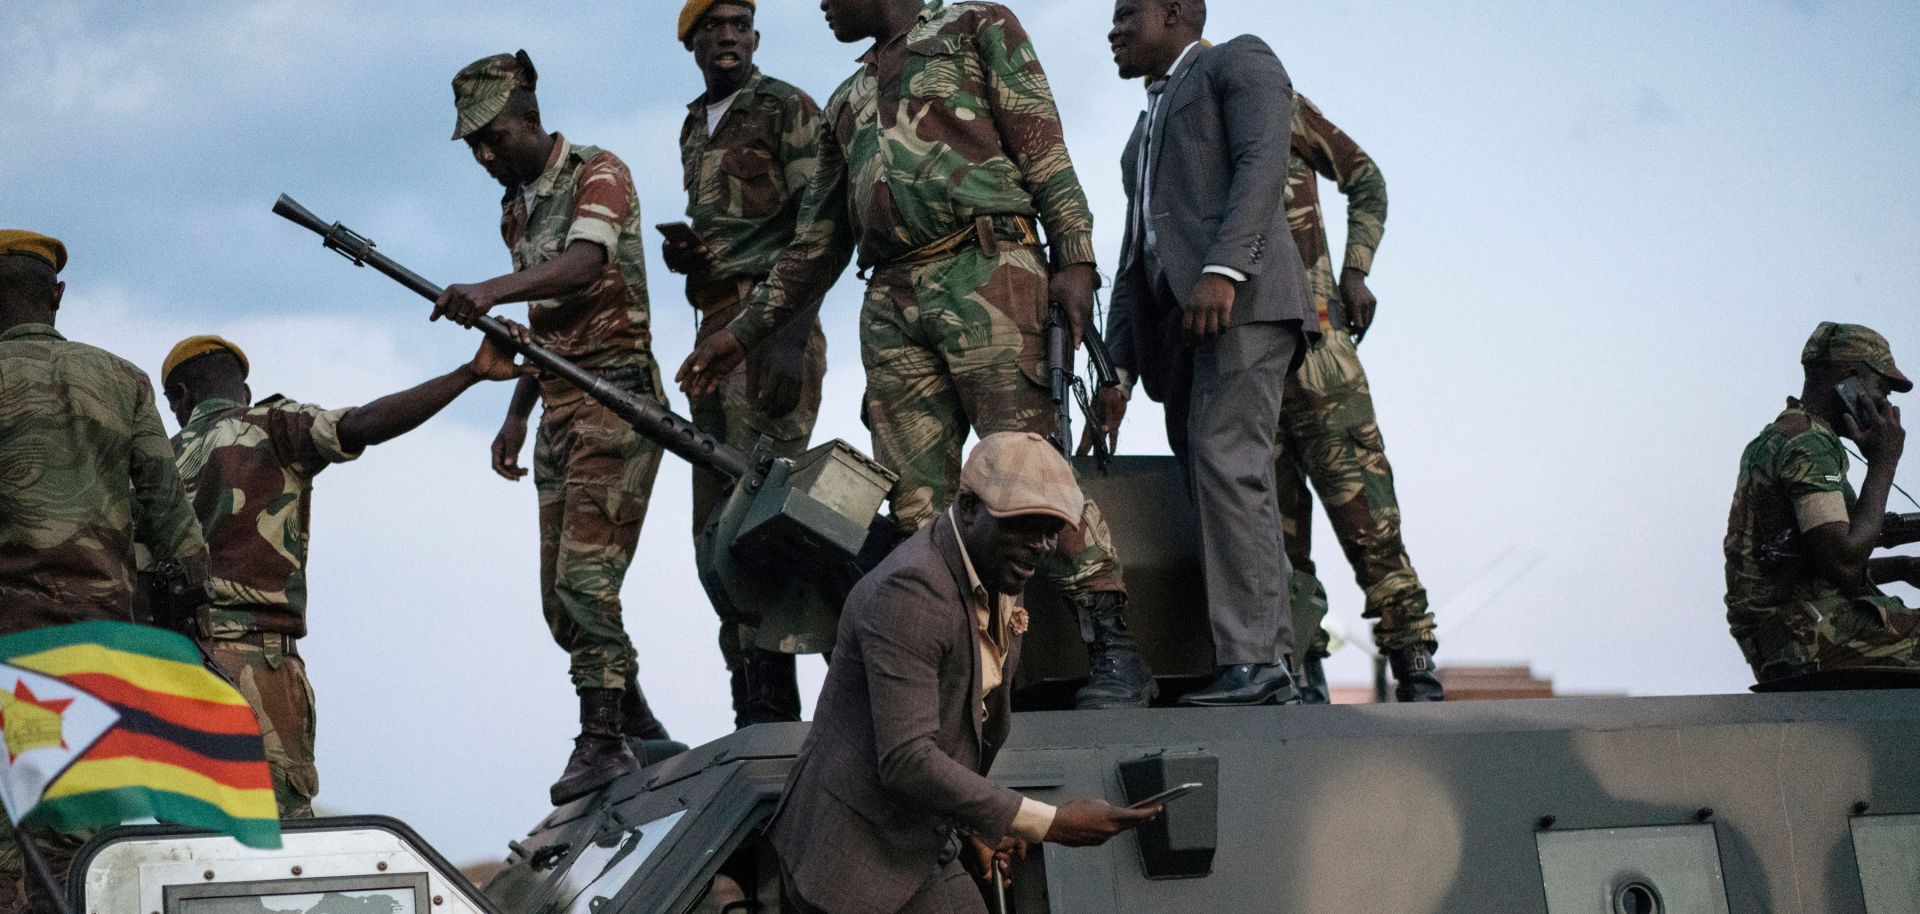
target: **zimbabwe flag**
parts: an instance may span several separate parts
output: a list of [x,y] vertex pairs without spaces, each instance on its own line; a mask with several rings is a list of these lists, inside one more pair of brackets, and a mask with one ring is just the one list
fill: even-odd
[[207,669],[196,646],[183,635],[161,629],[118,622],[89,622],[0,636],[0,732],[6,743],[0,785],[14,819],[66,831],[93,829],[145,817],[229,834],[250,847],[279,848],[277,811],[257,720],[243,697],[227,682]]

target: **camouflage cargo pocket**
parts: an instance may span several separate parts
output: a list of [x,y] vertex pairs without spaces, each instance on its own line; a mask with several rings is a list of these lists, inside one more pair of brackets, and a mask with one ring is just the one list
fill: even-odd
[[783,191],[770,152],[755,148],[728,150],[720,164],[720,170],[725,176],[729,200],[737,210],[741,218],[752,219],[767,218],[780,210],[783,200]]
[[905,94],[917,98],[938,100],[947,104],[956,104],[967,77],[973,55],[968,53],[963,36],[950,34],[935,36],[910,43],[907,48],[910,55],[906,65],[909,71]]

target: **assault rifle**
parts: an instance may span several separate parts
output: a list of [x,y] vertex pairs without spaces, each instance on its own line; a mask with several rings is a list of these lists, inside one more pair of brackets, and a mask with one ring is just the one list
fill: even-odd
[[[1053,443],[1063,454],[1071,459],[1074,445],[1071,405],[1076,399],[1093,430],[1093,454],[1101,474],[1108,472],[1113,456],[1106,439],[1099,431],[1105,427],[1104,414],[1097,397],[1090,395],[1086,382],[1075,371],[1073,350],[1069,339],[1070,325],[1063,306],[1055,302],[1050,307],[1045,329],[1047,346],[1050,396],[1058,417],[1058,424]],[[1090,324],[1084,329],[1082,342],[1087,351],[1089,366],[1099,387],[1119,384],[1110,355],[1099,332]]]
[[[637,432],[690,463],[719,473],[735,484],[727,500],[706,522],[705,549],[698,559],[701,581],[716,605],[733,607],[750,623],[775,614],[837,612],[853,577],[842,574],[887,524],[876,514],[896,476],[842,440],[820,445],[795,459],[773,456],[764,443],[750,455],[701,430],[656,399],[621,389],[540,345],[518,340],[500,320],[483,314],[472,325],[550,375],[566,380],[628,422]],[[370,267],[430,301],[437,301],[443,290],[377,250],[374,242],[339,223],[327,223],[283,193],[272,212],[321,236],[322,244],[358,266]],[[831,645],[801,647],[801,652],[828,649]]]

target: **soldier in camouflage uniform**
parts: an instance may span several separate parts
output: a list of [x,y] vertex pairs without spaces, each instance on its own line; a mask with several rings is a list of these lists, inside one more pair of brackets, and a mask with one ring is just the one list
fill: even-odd
[[[135,621],[136,569],[169,566],[191,587],[204,587],[208,572],[207,548],[180,485],[147,376],[131,363],[94,347],[65,339],[53,326],[66,285],[57,277],[68,261],[64,244],[39,233],[0,229],[0,405],[0,561],[0,634],[93,620]],[[0,836],[0,914],[56,911],[38,883],[31,887],[25,861],[10,829]],[[56,876],[64,873],[85,837],[29,827],[31,843]]]
[[[1322,333],[1287,383],[1276,450],[1276,478],[1286,551],[1297,575],[1314,575],[1311,547],[1313,504],[1307,483],[1317,492],[1366,600],[1364,616],[1376,620],[1373,638],[1393,669],[1399,701],[1439,701],[1445,696],[1431,659],[1438,644],[1426,594],[1410,562],[1401,537],[1399,508],[1364,369],[1355,346],[1372,322],[1376,301],[1366,284],[1387,214],[1386,181],[1374,161],[1304,96],[1298,96],[1293,118],[1288,188],[1288,221],[1304,262]],[[1319,624],[1326,614],[1324,591],[1316,582],[1295,582],[1296,591],[1322,594],[1296,610],[1295,636],[1313,638],[1304,654],[1302,695],[1308,703],[1324,703],[1328,696],[1321,660],[1328,655],[1328,638]],[[1335,280],[1317,179],[1324,174],[1347,199],[1348,224],[1345,260],[1338,284]]]
[[481,380],[505,380],[517,375],[511,354],[487,342],[471,362],[440,378],[355,408],[327,410],[274,395],[253,404],[246,380],[250,366],[240,347],[216,336],[195,336],[178,343],[162,363],[161,380],[169,405],[182,429],[172,442],[179,473],[211,552],[212,600],[199,626],[206,653],[249,701],[260,725],[281,818],[310,818],[318,783],[314,759],[315,715],[312,691],[295,643],[306,634],[306,566],[313,479],[329,465],[356,459],[366,448],[414,429]]
[[[544,130],[534,90],[538,74],[523,51],[484,58],[463,69],[452,81],[458,117],[453,139],[466,141],[478,163],[503,186],[501,231],[516,271],[478,283],[448,286],[432,314],[467,323],[498,304],[526,301],[536,342],[636,396],[663,398],[652,352],[641,215],[631,175],[619,157]],[[516,481],[527,473],[518,462],[536,397],[544,407],[534,451],[534,476],[539,501],[541,589],[543,612],[556,642],[569,653],[571,678],[580,697],[582,730],[563,775],[550,792],[556,805],[595,791],[641,764],[623,737],[663,741],[667,734],[651,714],[638,687],[635,651],[622,625],[621,586],[636,549],[661,454],[660,446],[637,433],[616,414],[559,377],[522,378],[492,450],[493,467],[502,477]]]
[[[1050,300],[1063,304],[1077,334],[1091,314],[1095,277],[1091,214],[1069,157],[1051,90],[1028,36],[1011,10],[993,3],[901,0],[826,0],[829,25],[843,43],[874,40],[857,71],[834,92],[826,106],[817,167],[802,204],[797,236],[739,317],[704,341],[679,374],[690,396],[713,393],[743,356],[823,296],[856,251],[868,285],[860,319],[862,358],[867,374],[865,417],[873,428],[875,457],[900,477],[890,497],[892,517],[901,537],[930,521],[953,494],[966,435],[1016,431],[1052,434],[1056,416],[1048,394],[1043,325]],[[1083,614],[1093,675],[1075,701],[1081,707],[1143,706],[1151,697],[1151,674],[1135,650],[1123,619],[1124,583],[1107,527],[1090,499],[1080,528],[1065,535],[1048,573]],[[1035,220],[1046,230],[1048,261]]]
[[[698,341],[723,328],[737,316],[753,288],[770,274],[778,254],[793,240],[800,203],[816,159],[819,109],[806,92],[762,73],[752,64],[759,40],[753,0],[689,0],[681,15],[679,35],[703,73],[707,91],[690,104],[680,140],[689,217],[700,246],[667,240],[663,251],[669,269],[686,275],[688,299],[699,313]],[[717,393],[690,402],[696,426],[749,453],[765,438],[775,456],[795,457],[805,452],[819,409],[827,351],[815,308],[788,320]],[[830,650],[835,631],[825,626],[751,625],[722,611],[719,645],[729,673],[736,727],[801,718],[793,655]],[[731,488],[725,476],[695,467],[692,518],[696,546],[704,551],[704,527]]]
[[[1920,616],[1877,586],[1898,581],[1920,587],[1920,557],[1870,557],[1880,543],[1889,492],[1904,443],[1899,409],[1886,401],[1891,392],[1909,392],[1914,386],[1894,363],[1889,344],[1880,334],[1859,325],[1822,323],[1801,354],[1806,379],[1803,391],[1743,452],[1725,541],[1727,617],[1730,629],[1760,683],[1826,670],[1868,666],[1920,669]],[[1868,468],[1857,494],[1847,479],[1848,460],[1841,436],[1857,441]],[[1857,421],[1835,387],[1845,383],[1860,393]]]

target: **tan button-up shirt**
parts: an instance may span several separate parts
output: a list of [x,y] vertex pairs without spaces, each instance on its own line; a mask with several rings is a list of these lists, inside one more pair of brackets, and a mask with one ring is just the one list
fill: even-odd
[[[1013,596],[991,592],[978,577],[950,505],[947,515],[955,530],[955,537],[967,576],[981,671],[981,691],[979,697],[984,713],[986,696],[1002,685],[1005,679],[1006,650],[1003,640],[1017,602]],[[1043,842],[1057,812],[1056,807],[1024,796],[1011,828],[1014,835],[1030,843]]]

